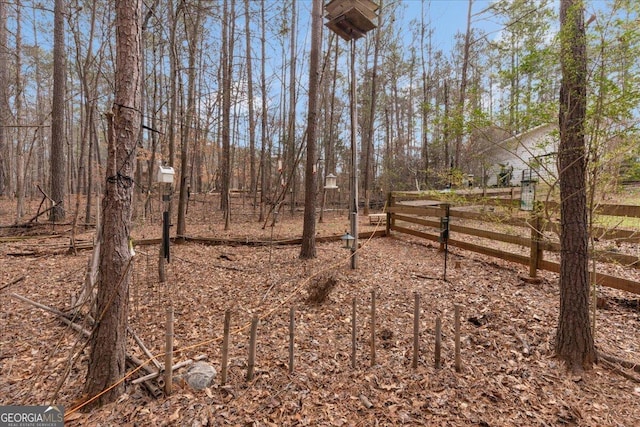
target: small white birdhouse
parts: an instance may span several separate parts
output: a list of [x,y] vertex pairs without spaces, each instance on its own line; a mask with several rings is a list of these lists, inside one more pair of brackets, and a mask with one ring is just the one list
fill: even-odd
[[162,183],[173,183],[175,172],[173,168],[174,167],[159,165],[157,176],[157,182]]

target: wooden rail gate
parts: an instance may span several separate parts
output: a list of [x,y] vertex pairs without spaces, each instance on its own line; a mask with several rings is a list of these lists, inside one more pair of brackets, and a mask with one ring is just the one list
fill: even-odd
[[[554,202],[537,204],[537,209],[531,212],[519,212],[519,199],[513,189],[496,189],[489,191],[450,195],[437,195],[414,192],[393,192],[389,194],[387,206],[387,235],[393,232],[403,233],[437,242],[440,238],[441,217],[449,217],[449,232],[448,245],[513,262],[529,266],[529,277],[535,278],[539,269],[559,273],[561,264],[544,258],[545,252],[560,253],[560,245],[558,239],[559,223],[548,220],[548,214],[558,207]],[[640,231],[594,227],[591,234],[599,241],[640,243]],[[591,254],[598,262],[617,263],[627,268],[640,269],[640,257],[606,250],[592,250]],[[625,291],[640,295],[640,282],[624,278],[596,272],[596,284]],[[640,206],[624,205],[600,205],[596,210],[596,214],[640,218]],[[520,249],[511,251],[486,245],[486,241],[503,243],[503,247],[515,247]],[[471,242],[468,236],[472,236],[476,242]],[[450,200],[455,197],[455,205]],[[592,283],[594,278],[591,271]]]

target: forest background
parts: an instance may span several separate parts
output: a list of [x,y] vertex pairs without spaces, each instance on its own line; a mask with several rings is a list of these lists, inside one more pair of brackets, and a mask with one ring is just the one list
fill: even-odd
[[[438,2],[416,1],[380,1],[378,29],[356,43],[357,99],[360,189],[366,212],[372,200],[380,201],[389,190],[442,188],[471,174],[477,186],[486,181],[482,171],[488,160],[481,154],[505,138],[557,120],[557,99],[560,81],[557,3],[552,1]],[[156,0],[143,4],[143,130],[136,152],[136,186],[141,214],[149,213],[159,162],[176,168],[176,191],[195,193],[234,189],[252,193],[262,219],[267,207],[287,200],[291,210],[304,199],[303,164],[310,28],[310,1],[209,1],[175,2]],[[114,13],[112,1],[63,1],[63,32],[55,55],[53,2],[22,1],[0,3],[0,79],[5,83],[0,92],[0,195],[17,199],[16,222],[24,217],[24,197],[38,198],[45,191],[57,204],[53,212],[60,218],[73,202],[70,194],[100,194],[104,185],[108,112],[111,108],[114,80]],[[639,35],[637,29],[639,5],[634,1],[587,2],[589,105],[588,117],[589,187],[593,192],[612,190],[623,180],[638,179],[637,145]],[[319,137],[315,168],[320,177],[338,174],[338,186],[345,195],[349,186],[349,117],[348,44],[325,28],[320,72]],[[54,59],[63,59],[65,88],[60,102],[53,102]],[[95,214],[94,197],[88,197],[79,211],[87,224]],[[186,208],[178,202],[178,217]],[[60,138],[52,136],[58,125]],[[316,180],[320,190],[325,179]]]

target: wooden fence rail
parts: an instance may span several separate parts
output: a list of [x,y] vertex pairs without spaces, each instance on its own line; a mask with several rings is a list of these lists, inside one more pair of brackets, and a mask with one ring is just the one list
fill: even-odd
[[[494,210],[495,200],[504,200],[503,206],[513,207],[513,192],[508,192],[503,189],[493,196],[508,194],[508,199],[494,199],[494,203],[471,206],[454,206],[449,203],[437,200],[433,197],[404,192],[390,193],[387,210],[387,233],[396,232],[407,234],[436,242],[440,242],[440,218],[449,216],[449,233],[448,244],[463,249],[529,266],[529,276],[535,279],[538,269],[559,272],[560,263],[543,258],[545,252],[558,253],[561,245],[550,237],[558,234],[559,224],[546,220],[541,213],[545,211],[545,207],[527,217],[520,217],[500,213]],[[609,251],[597,250],[591,254],[599,262],[617,263],[628,268],[640,269],[640,257]],[[640,294],[640,282],[596,272],[596,282],[600,285]],[[640,241],[640,232],[631,230],[614,230],[595,228],[593,231],[598,239],[629,242]],[[602,215],[619,215],[631,217],[640,217],[640,207],[624,205],[601,205],[597,211]],[[529,249],[527,254],[510,252],[482,242],[488,241],[515,245]],[[465,219],[470,224],[460,225],[450,219]],[[478,238],[478,242],[471,242],[464,236],[471,236]],[[477,192],[466,196],[472,200],[478,197]],[[505,228],[509,228],[509,232],[497,231]],[[487,199],[477,199],[479,204]]]

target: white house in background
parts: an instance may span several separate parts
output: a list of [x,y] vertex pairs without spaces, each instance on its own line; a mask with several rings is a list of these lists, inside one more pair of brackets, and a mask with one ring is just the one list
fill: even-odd
[[484,185],[489,186],[519,186],[525,173],[527,179],[534,179],[553,182],[557,176],[556,154],[559,140],[558,125],[553,123],[538,126],[520,134],[509,137],[486,148],[477,154],[482,157],[482,162],[485,166],[484,173],[485,180]]

